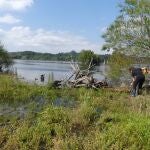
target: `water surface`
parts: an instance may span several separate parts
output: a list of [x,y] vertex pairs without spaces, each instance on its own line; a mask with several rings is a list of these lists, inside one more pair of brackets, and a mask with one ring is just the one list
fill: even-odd
[[[73,72],[72,68],[71,67],[70,63],[62,62],[43,61],[32,60],[14,60],[14,66],[12,67],[16,68],[18,74],[20,78],[22,78],[30,82],[40,82],[40,77],[43,73],[45,75],[45,79],[47,83],[49,77],[53,78],[53,80],[62,80],[68,78]],[[94,77],[101,80],[104,79],[105,66],[104,65],[100,65],[102,66],[97,67],[97,71],[94,75]]]

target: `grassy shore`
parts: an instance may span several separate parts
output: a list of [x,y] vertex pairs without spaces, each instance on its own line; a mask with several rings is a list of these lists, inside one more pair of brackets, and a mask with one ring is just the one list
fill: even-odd
[[[28,84],[19,82],[11,76],[5,75],[0,75],[0,106],[9,106],[17,108],[24,105],[26,110],[28,110],[23,117],[17,116],[12,113],[0,114],[0,150],[47,150],[51,149],[58,150],[73,150],[77,149],[86,150],[119,150],[123,149],[136,150],[148,150],[150,147],[150,95],[143,95],[133,98],[127,93],[111,91],[107,89],[101,89],[97,91],[90,89],[85,89],[81,88],[77,89],[54,89],[47,86],[28,85]],[[44,102],[40,102],[41,98]]]

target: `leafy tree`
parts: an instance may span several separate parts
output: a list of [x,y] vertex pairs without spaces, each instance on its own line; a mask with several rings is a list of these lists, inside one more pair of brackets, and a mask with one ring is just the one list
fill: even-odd
[[127,74],[123,72],[127,72],[127,69],[129,65],[133,63],[133,58],[125,55],[121,53],[117,52],[114,52],[108,60],[108,64],[110,68],[109,73],[108,71],[108,76],[112,78],[113,80],[117,80],[121,75],[125,75]]
[[81,64],[81,66],[86,67],[90,64],[90,62],[94,65],[98,65],[100,62],[100,56],[95,54],[94,53],[93,51],[89,50],[82,50],[79,55],[79,59],[78,59]]
[[104,50],[110,50],[111,48],[117,51],[123,52],[125,54],[145,56],[150,56],[150,0],[125,0],[123,4],[121,5],[120,6],[120,14],[118,18],[108,27],[106,32],[103,36],[106,42],[103,47]]
[[5,69],[9,68],[9,67],[13,62],[7,51],[6,51],[4,47],[0,42],[0,72],[4,71],[2,70]]

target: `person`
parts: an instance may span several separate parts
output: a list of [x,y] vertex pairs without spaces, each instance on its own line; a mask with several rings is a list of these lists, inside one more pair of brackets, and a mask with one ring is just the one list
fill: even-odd
[[131,96],[135,97],[136,96],[138,95],[140,90],[142,90],[142,86],[145,80],[145,75],[143,73],[141,68],[138,68],[130,67],[129,70],[131,74],[131,76],[133,77],[132,80],[131,86],[132,84]]
[[44,82],[45,78],[43,73],[41,76],[41,82]]

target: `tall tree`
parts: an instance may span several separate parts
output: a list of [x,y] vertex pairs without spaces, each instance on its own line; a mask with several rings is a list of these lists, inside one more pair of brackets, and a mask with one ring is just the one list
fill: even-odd
[[112,48],[113,49],[117,51],[122,52],[125,54],[143,56],[150,56],[150,0],[125,0],[123,4],[121,5],[120,6],[120,14],[114,22],[108,27],[106,32],[103,36],[106,42],[103,47],[104,50],[108,50]]
[[4,47],[0,42],[0,72],[4,71],[3,70],[8,68],[13,62],[7,51],[6,51]]

